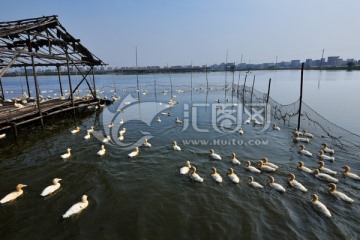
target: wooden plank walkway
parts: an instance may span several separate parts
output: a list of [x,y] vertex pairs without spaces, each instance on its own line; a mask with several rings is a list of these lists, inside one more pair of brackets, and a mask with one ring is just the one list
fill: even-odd
[[105,102],[110,104],[110,101],[106,100],[82,99],[78,99],[74,100],[74,107],[70,100],[53,99],[43,102],[41,102],[40,105],[42,116],[40,116],[37,106],[35,102],[29,103],[25,106],[20,108],[15,107],[14,103],[10,103],[4,102],[2,107],[0,105],[0,131],[28,123],[34,121],[38,120],[45,117],[57,114],[74,109],[94,105]]

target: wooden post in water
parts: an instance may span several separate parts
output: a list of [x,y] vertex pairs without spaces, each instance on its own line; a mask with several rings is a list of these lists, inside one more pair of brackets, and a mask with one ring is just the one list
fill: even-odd
[[206,77],[207,87],[207,91],[209,91],[208,77],[208,68],[206,64]]
[[243,87],[243,91],[242,95],[243,103],[242,102],[243,107],[243,111],[244,113],[244,109],[245,105],[244,107],[245,103],[245,89],[247,78],[247,74],[246,74]]
[[[72,86],[70,72],[69,66],[69,62],[67,59],[67,71],[69,84],[70,92],[70,96],[72,107],[74,107],[74,102],[73,95]],[[75,110],[74,113],[75,115]]]
[[43,127],[44,125],[42,115],[40,104],[39,91],[39,87],[38,83],[36,70],[35,67],[34,58],[32,54],[31,56],[32,66],[34,79],[35,83],[35,87],[37,103],[38,110],[40,117],[41,115],[40,121],[41,119],[41,126]]
[[28,68],[24,67],[26,80],[27,85],[28,97],[31,97],[29,84],[28,80],[28,76],[27,69]]
[[298,116],[298,122],[297,129],[300,130],[301,114],[302,101],[303,89],[303,77],[304,63],[302,63],[301,72],[301,78],[300,93],[299,107]]
[[63,96],[63,92],[61,79],[60,70],[60,66],[57,66],[58,80],[59,80],[60,92],[61,96]]
[[2,96],[1,94],[0,99],[1,97],[4,101],[5,99],[5,97],[3,88],[2,84],[2,80],[0,77],[0,88]]
[[95,100],[97,100],[96,86],[95,83],[94,70],[94,66],[91,66],[91,68],[93,79],[93,85],[94,91],[93,89],[94,92]]
[[252,87],[251,96],[250,103],[250,107],[251,111],[250,109],[251,117],[252,119],[252,103],[253,93],[255,81],[255,75],[254,75]]
[[268,114],[267,116],[268,107],[269,97],[271,85],[271,78],[269,79],[268,88],[267,97],[266,101],[265,112],[266,123],[268,120],[267,118]]

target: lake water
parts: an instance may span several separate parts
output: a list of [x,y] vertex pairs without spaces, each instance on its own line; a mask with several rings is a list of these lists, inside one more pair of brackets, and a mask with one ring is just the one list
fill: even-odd
[[[225,73],[212,73],[208,75],[210,91],[206,92],[206,74],[163,74],[139,76],[140,92],[136,92],[136,76],[117,76],[108,75],[96,76],[97,88],[101,90],[100,95],[110,97],[116,93],[121,99],[100,111],[88,110],[78,113],[76,119],[70,116],[59,119],[48,119],[43,130],[37,127],[20,131],[17,142],[12,136],[0,140],[0,198],[12,191],[18,183],[27,184],[23,196],[13,202],[0,206],[0,235],[2,239],[63,239],[233,239],[241,238],[258,239],[288,238],[293,239],[357,239],[360,233],[358,227],[360,183],[342,176],[341,167],[348,164],[354,173],[360,174],[359,153],[358,148],[351,152],[335,146],[335,162],[325,162],[326,166],[337,171],[339,180],[338,189],[355,200],[355,204],[349,204],[333,198],[327,191],[328,184],[296,169],[297,161],[303,161],[309,168],[315,168],[318,160],[315,156],[309,158],[298,154],[299,144],[293,143],[292,126],[280,125],[281,132],[244,125],[244,135],[240,135],[226,126],[232,118],[225,119],[221,118],[226,112],[233,114],[234,110],[221,112],[214,104],[219,98],[220,104],[237,101],[230,91],[224,92]],[[360,73],[341,71],[305,71],[304,76],[304,92],[303,101],[330,121],[355,133],[360,133],[360,128],[356,121],[359,116],[357,95],[360,85]],[[255,88],[266,93],[268,80],[272,78],[271,97],[281,104],[291,103],[299,99],[300,71],[257,71]],[[230,161],[232,151],[243,164],[247,159],[255,165],[260,158],[266,156],[280,168],[271,175],[288,190],[285,194],[280,194],[270,187],[266,173],[252,174],[240,166],[233,166]],[[81,214],[66,220],[60,218],[70,206],[80,200],[83,193],[89,196],[89,205]],[[57,76],[40,77],[40,89],[44,96],[58,94]],[[180,167],[184,166],[188,159],[204,179],[204,183],[197,183],[179,173]],[[20,77],[3,79],[7,99],[21,93]],[[310,203],[310,193],[316,193],[334,216],[329,219],[321,215]],[[315,155],[324,141],[331,145],[332,141],[317,132],[312,132],[315,136],[305,147]],[[60,190],[48,198],[39,197],[41,192],[55,177],[62,178]],[[308,188],[308,193],[303,193],[290,187],[287,182],[288,172],[293,172],[298,180]],[[146,136],[152,145],[150,149],[141,148],[137,158],[128,158],[127,154]],[[101,157],[96,155],[105,134],[113,137],[111,144],[105,144],[106,154]],[[232,183],[225,174],[231,166],[242,180],[239,184]],[[210,177],[211,167],[216,167],[224,179],[220,185]],[[265,187],[259,190],[250,187],[247,183],[248,176],[252,176]],[[222,161],[209,160],[209,148],[212,148],[223,157]],[[164,109],[172,94],[179,103],[170,109]],[[82,139],[91,125],[95,127],[95,132],[89,140]],[[72,155],[67,161],[60,158],[69,146],[72,150]],[[124,141],[117,140],[118,132],[123,127],[127,128]],[[183,150],[176,152],[172,150],[171,141],[176,141]],[[71,130],[77,125],[81,127],[80,134],[70,134]],[[252,86],[253,75],[248,75],[246,86]],[[227,72],[226,82],[231,85],[233,75]],[[63,76],[63,88],[68,90],[67,79]],[[181,118],[182,124],[175,124],[175,117]],[[109,129],[108,125],[113,120],[115,128]],[[244,73],[240,74],[240,85],[244,80]],[[79,94],[83,94],[86,88],[82,86]],[[190,92],[191,78],[194,90]],[[156,121],[157,115],[162,119],[160,123]],[[79,76],[74,78],[74,82],[81,80]],[[169,111],[171,116],[160,114]],[[233,81],[239,81],[237,73]],[[154,80],[157,86],[155,95]],[[173,88],[169,87],[171,78]],[[122,118],[126,123],[120,124]],[[116,111],[124,108],[124,112]],[[126,101],[132,102],[125,106]]]

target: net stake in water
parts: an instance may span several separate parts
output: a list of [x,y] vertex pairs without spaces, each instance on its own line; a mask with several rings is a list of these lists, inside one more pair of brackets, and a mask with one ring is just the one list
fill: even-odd
[[297,128],[298,130],[300,129],[301,113],[302,100],[303,90],[303,75],[304,67],[304,63],[302,63],[301,72],[301,78],[300,93],[299,107],[298,118],[298,124]]

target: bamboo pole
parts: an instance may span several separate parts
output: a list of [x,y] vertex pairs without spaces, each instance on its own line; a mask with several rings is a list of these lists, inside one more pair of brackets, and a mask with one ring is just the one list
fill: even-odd
[[302,63],[301,72],[301,77],[300,92],[299,108],[298,115],[298,123],[297,127],[298,131],[300,129],[301,117],[301,110],[302,104],[303,88],[303,77],[304,63]]
[[61,96],[63,96],[63,92],[61,79],[60,68],[61,67],[57,66],[58,80],[59,80],[60,92]]
[[27,69],[28,68],[24,67],[26,80],[27,85],[28,97],[31,97],[30,89],[29,85],[28,76]]

